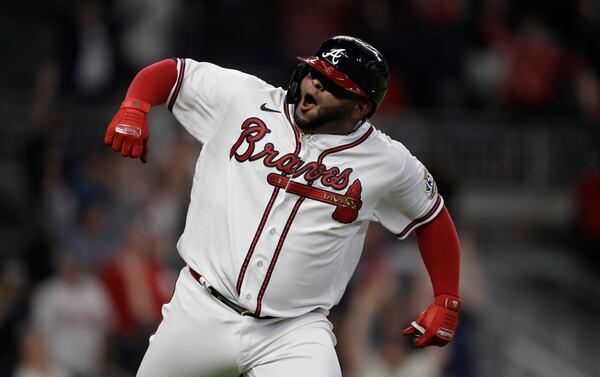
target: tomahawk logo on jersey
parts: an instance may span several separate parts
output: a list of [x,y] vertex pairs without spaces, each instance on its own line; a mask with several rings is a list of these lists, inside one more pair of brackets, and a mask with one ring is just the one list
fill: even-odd
[[[204,145],[197,163],[185,230],[177,245],[182,257],[191,268],[201,273],[212,286],[226,297],[261,316],[294,317],[315,310],[327,311],[339,301],[358,262],[369,221],[378,221],[400,238],[404,238],[416,227],[434,218],[444,205],[429,174],[424,178],[425,168],[402,144],[389,138],[366,121],[349,135],[314,134],[303,138],[293,123],[294,105],[285,103],[285,90],[276,88],[253,76],[207,63],[199,63],[189,59],[179,59],[178,77],[166,104],[183,126]],[[342,59],[344,51],[331,51],[331,59]]]

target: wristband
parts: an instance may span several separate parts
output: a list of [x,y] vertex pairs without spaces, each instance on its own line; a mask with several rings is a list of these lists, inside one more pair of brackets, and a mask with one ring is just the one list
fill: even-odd
[[458,312],[460,309],[462,304],[460,298],[459,298],[455,296],[447,295],[443,295],[443,294],[435,297],[434,303],[437,305],[442,306],[448,309]]
[[139,110],[145,113],[149,112],[151,108],[151,106],[149,103],[142,100],[137,99],[133,98],[126,98],[121,104],[121,108],[131,108]]

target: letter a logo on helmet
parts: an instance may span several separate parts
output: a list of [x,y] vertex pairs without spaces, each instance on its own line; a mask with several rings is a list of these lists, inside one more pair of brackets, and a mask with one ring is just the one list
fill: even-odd
[[387,63],[381,53],[369,44],[357,38],[346,36],[335,36],[325,41],[311,57],[296,57],[300,62],[293,74],[290,82],[286,98],[286,103],[296,104],[299,96],[299,84],[307,73],[307,67],[317,70],[327,77],[334,84],[358,96],[369,100],[372,104],[372,111],[365,117],[370,118],[383,100],[387,91],[389,76],[389,71]]
[[345,49],[331,49],[330,51],[321,55],[323,58],[327,57],[331,57],[331,62],[334,64],[338,64],[339,60],[342,56],[346,56],[347,57],[344,53]]

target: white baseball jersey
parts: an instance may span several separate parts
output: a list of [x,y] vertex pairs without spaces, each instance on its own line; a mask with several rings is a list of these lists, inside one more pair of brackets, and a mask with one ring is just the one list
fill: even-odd
[[253,76],[201,62],[181,58],[178,62],[178,77],[166,104],[178,120],[203,146],[196,167],[185,229],[177,245],[180,255],[189,266],[203,275],[212,286],[229,299],[261,316],[295,317],[314,310],[327,311],[339,301],[358,262],[369,221],[379,222],[400,238],[405,238],[412,230],[434,218],[443,206],[443,200],[426,168],[401,144],[377,130],[367,121],[349,135],[314,134],[304,136],[293,123],[293,106],[285,102],[286,91],[272,86]]

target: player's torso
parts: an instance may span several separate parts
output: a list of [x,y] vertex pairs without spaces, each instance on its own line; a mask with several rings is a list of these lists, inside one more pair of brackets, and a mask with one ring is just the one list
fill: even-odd
[[359,258],[366,229],[376,202],[390,183],[391,178],[383,172],[389,163],[379,150],[374,128],[367,122],[350,135],[313,135],[305,138],[293,126],[291,108],[284,101],[284,91],[278,88],[266,87],[257,92],[240,90],[234,96],[221,126],[204,147],[198,161],[186,227],[178,246],[185,261],[203,273],[215,287],[247,308],[267,315],[290,316],[306,311],[308,307],[330,307],[338,301]]

